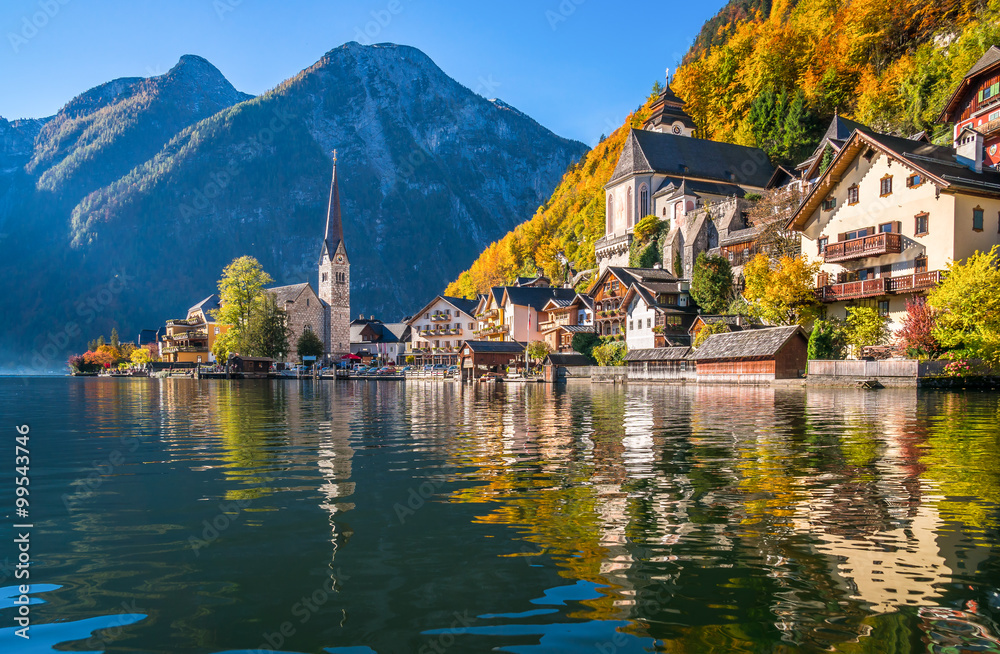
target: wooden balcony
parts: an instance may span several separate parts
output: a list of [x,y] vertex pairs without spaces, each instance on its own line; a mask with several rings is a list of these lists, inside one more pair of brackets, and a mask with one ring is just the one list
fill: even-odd
[[888,294],[888,284],[889,278],[885,277],[828,285],[819,288],[818,293],[822,302],[833,302],[881,296]]
[[879,256],[887,254],[897,254],[902,252],[902,239],[901,234],[885,232],[840,242],[828,244],[824,252],[824,261],[829,263],[860,259],[868,257]]
[[904,276],[885,277],[827,285],[816,290],[822,302],[833,302],[882,296],[892,293],[906,293],[933,288],[941,281],[941,271],[927,271]]
[[903,293],[932,288],[938,284],[941,280],[941,271],[926,271],[919,273],[889,278],[888,290],[893,293]]

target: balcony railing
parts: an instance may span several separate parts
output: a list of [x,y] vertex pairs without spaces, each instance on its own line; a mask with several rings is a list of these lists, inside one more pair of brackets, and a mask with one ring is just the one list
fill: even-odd
[[451,316],[443,313],[435,313],[430,315],[430,320],[435,321],[442,321],[451,320]]
[[897,254],[902,252],[902,238],[900,233],[883,232],[876,234],[840,242],[828,244],[824,251],[824,261],[829,263],[852,260],[888,254]]
[[828,285],[818,289],[821,301],[826,302],[833,302],[851,299],[856,299],[886,295],[888,291],[888,277],[883,277],[870,279]]
[[170,346],[162,348],[163,353],[167,354],[181,352],[207,352],[207,347],[181,346]]
[[919,273],[889,278],[888,291],[895,293],[901,293],[932,288],[940,282],[941,278],[941,271],[926,271]]

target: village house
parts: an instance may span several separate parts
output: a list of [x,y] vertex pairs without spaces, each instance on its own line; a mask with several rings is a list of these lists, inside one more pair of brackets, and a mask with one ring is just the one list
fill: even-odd
[[937,122],[942,123],[954,123],[953,139],[959,155],[974,167],[988,166],[995,168],[1000,164],[1000,98],[1000,47],[993,45],[972,67],[947,102]]
[[159,344],[159,353],[162,361],[169,363],[208,363],[216,361],[211,349],[216,339],[230,329],[230,325],[217,322],[213,314],[221,307],[219,296],[214,294],[188,309],[185,319],[167,320],[162,340]]
[[831,317],[845,318],[850,306],[872,306],[889,319],[892,330],[899,330],[905,315],[907,299],[935,287],[949,262],[965,259],[977,251],[987,251],[1000,241],[1000,174],[961,157],[960,150],[907,139],[856,130],[790,220],[789,227],[801,233],[803,256],[821,265],[816,288]]
[[408,323],[392,323],[386,324],[372,316],[366,319],[362,315],[351,322],[351,354],[358,356],[367,361],[373,359],[387,363],[397,364],[405,362],[406,348],[410,339],[410,329]]
[[[606,215],[605,236],[595,243],[595,254],[601,272],[607,266],[627,266],[634,227],[643,217],[652,214],[670,222],[666,243],[670,250],[663,259],[664,264],[672,269],[676,258],[681,258],[681,269],[673,271],[680,277],[689,277],[696,254],[720,246],[716,223],[703,213],[695,217],[696,210],[724,201],[763,191],[775,172],[766,154],[760,149],[692,138],[694,123],[684,111],[682,102],[670,88],[668,81],[643,129],[630,131],[610,180],[606,186]],[[742,209],[734,206],[737,218]]]
[[596,333],[600,336],[626,341],[629,348],[648,348],[688,344],[687,330],[696,314],[696,309],[689,295],[687,281],[679,279],[669,272],[660,268],[644,269],[612,266],[605,269],[588,292],[594,303],[593,307]]
[[800,378],[805,372],[807,358],[808,338],[801,326],[782,326],[727,333],[714,334],[708,337],[703,344],[689,355],[689,360],[696,362],[696,378],[698,382],[767,383],[774,380]]
[[540,276],[533,278],[518,278],[519,285],[493,288],[487,293],[480,296],[474,311],[477,322],[475,337],[482,340],[531,342],[545,340],[545,330],[550,330],[554,327],[546,309],[552,299],[569,302],[575,300],[576,292],[569,288],[553,288],[548,285],[548,279]]
[[431,364],[442,364],[451,365],[457,363],[461,342],[470,339],[475,328],[475,321],[473,317],[478,301],[448,296],[437,296],[406,322],[410,330],[409,346],[406,351],[407,355],[414,357],[414,363],[418,365]]
[[502,308],[503,294],[506,287],[493,287],[487,293],[479,295],[474,313],[476,321],[476,327],[474,331],[474,337],[481,340],[496,341],[507,340],[507,326],[504,321],[505,315]]
[[574,336],[579,333],[594,333],[595,329],[593,319],[593,299],[584,294],[578,293],[571,299],[550,299],[543,308],[543,313],[547,316],[545,320],[539,324],[539,328],[550,351],[558,353],[573,353],[572,342]]

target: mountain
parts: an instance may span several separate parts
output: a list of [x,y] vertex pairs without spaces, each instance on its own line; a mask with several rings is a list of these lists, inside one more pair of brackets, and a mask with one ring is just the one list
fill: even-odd
[[[588,151],[584,144],[560,138],[504,102],[484,99],[450,78],[418,49],[388,44],[369,46],[350,43],[331,51],[311,67],[257,98],[238,93],[206,60],[186,55],[166,76],[119,79],[82,94],[41,126],[7,212],[0,267],[8,291],[0,300],[0,312],[23,318],[7,328],[12,351],[0,353],[0,363],[33,362],[34,367],[59,368],[63,353],[116,326],[124,339],[141,328],[156,327],[214,291],[223,267],[238,255],[253,254],[279,284],[314,281],[333,153],[336,149],[347,247],[352,261],[352,310],[398,320],[436,294],[487,245],[528,216],[546,199],[566,168]],[[74,341],[54,354],[47,344]],[[82,334],[63,338],[77,323]]]
[[[713,17],[706,21],[671,82],[671,87],[685,102],[685,109],[697,123],[699,137],[761,148],[777,163],[797,163],[812,151],[835,112],[884,132],[905,136],[925,131],[941,144],[951,144],[951,126],[935,123],[945,102],[967,72],[989,47],[1000,43],[1000,3],[977,0],[943,0],[932,3],[903,0],[731,0]],[[594,265],[593,243],[604,234],[605,211],[603,190],[624,143],[625,126],[638,126],[649,107],[648,99],[639,111],[565,175],[547,203],[530,219],[484,250],[474,264],[454,280],[446,292],[464,297],[513,280],[519,274],[541,267],[550,275],[562,277],[557,252],[562,252],[582,271]]]

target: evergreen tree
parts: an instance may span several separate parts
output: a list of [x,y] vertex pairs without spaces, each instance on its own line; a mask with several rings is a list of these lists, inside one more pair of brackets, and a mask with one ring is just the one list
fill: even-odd
[[289,330],[287,326],[287,317],[285,311],[278,307],[275,295],[264,290],[258,297],[252,308],[248,327],[239,334],[247,355],[263,357],[278,358],[289,351]]
[[731,267],[728,260],[721,256],[709,256],[702,252],[697,257],[694,265],[690,290],[690,294],[694,301],[708,314],[722,314],[731,302],[733,284]]
[[110,344],[113,348],[118,349],[120,344],[119,333],[118,335],[117,329],[113,327],[111,332],[110,339]]
[[297,341],[296,347],[299,357],[312,356],[321,357],[324,353],[324,346],[322,341],[311,329],[305,329]]

